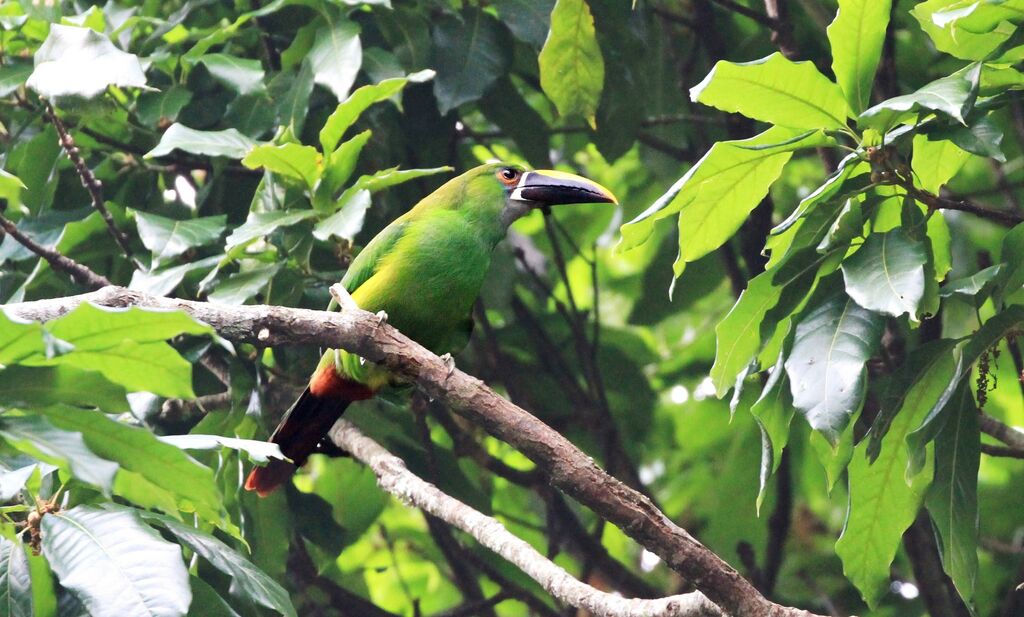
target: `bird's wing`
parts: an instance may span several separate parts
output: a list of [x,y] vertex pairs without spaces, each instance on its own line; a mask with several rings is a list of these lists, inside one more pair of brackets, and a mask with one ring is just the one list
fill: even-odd
[[346,290],[352,293],[376,273],[384,257],[388,255],[403,236],[410,222],[398,218],[375,236],[354,259],[347,270],[341,281]]

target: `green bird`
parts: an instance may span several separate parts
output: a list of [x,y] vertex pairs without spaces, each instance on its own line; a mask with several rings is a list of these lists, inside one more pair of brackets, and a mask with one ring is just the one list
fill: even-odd
[[[479,166],[447,182],[377,234],[354,259],[341,282],[357,306],[368,311],[385,313],[390,324],[436,354],[455,353],[467,343],[472,326],[471,310],[487,274],[493,250],[504,237],[510,224],[534,209],[563,204],[618,203],[610,191],[596,183],[576,175],[550,170],[529,171],[518,165],[495,163]],[[264,496],[286,481],[308,458],[351,402],[368,399],[393,380],[387,370],[342,350],[327,350],[304,391],[289,410],[270,438],[291,461],[273,460],[266,466],[252,469],[244,487]]]

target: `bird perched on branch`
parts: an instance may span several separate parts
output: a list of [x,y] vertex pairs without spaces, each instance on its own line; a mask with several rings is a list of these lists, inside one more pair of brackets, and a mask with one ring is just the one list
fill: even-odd
[[[472,326],[471,311],[487,274],[493,249],[504,238],[510,224],[533,209],[565,204],[618,203],[610,191],[594,182],[572,174],[548,170],[529,171],[517,165],[497,163],[478,166],[444,184],[376,235],[355,258],[340,283],[357,307],[385,316],[390,324],[435,353],[454,353],[467,343]],[[272,459],[267,466],[254,468],[246,480],[245,488],[264,496],[288,480],[297,468],[303,465],[350,403],[369,398],[392,380],[387,370],[343,350],[327,350],[304,390],[270,438],[292,462]]]

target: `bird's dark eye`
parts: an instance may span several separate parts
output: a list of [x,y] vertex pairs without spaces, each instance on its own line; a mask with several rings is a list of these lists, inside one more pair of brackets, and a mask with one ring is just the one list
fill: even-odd
[[518,180],[520,176],[520,172],[513,168],[501,168],[497,174],[503,183],[507,184],[511,184]]

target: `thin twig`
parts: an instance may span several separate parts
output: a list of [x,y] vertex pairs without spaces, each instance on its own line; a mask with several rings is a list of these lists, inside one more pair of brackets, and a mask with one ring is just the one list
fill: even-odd
[[1024,431],[1018,428],[1009,425],[983,412],[979,412],[979,424],[982,432],[1000,441],[1007,446],[1016,450],[1024,450]]
[[980,445],[982,454],[983,453],[990,456],[1007,458],[1024,459],[1024,450],[1008,447],[1010,446],[1001,446],[982,443]]
[[774,30],[778,25],[776,19],[769,15],[755,10],[732,0],[710,0],[715,4],[727,10],[750,19],[762,25]]
[[17,242],[35,254],[46,260],[54,270],[67,274],[78,284],[88,289],[97,290],[112,284],[107,278],[93,271],[89,268],[61,254],[57,251],[40,245],[19,230],[12,221],[0,215],[0,227]]
[[131,262],[136,270],[145,270],[140,262],[135,258],[126,235],[117,228],[112,216],[105,204],[102,191],[102,185],[82,158],[81,154],[63,121],[58,117],[49,101],[40,97],[43,107],[43,115],[55,128],[59,137],[59,143],[72,163],[90,197],[92,205],[101,215],[106,224],[109,231],[127,259]]

